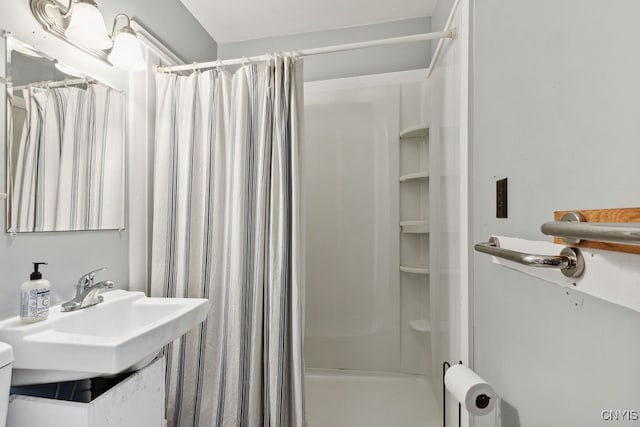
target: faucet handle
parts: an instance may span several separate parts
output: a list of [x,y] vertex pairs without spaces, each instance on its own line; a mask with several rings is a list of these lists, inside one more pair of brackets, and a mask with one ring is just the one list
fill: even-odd
[[95,277],[96,273],[107,269],[107,267],[103,267],[96,269],[89,272],[85,274],[79,279],[77,284],[78,290],[79,291],[81,292],[85,287],[90,286],[93,284]]

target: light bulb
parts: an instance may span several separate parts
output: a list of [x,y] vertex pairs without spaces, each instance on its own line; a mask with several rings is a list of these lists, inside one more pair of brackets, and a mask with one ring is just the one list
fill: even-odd
[[139,42],[135,33],[130,27],[123,27],[116,36],[113,43],[113,47],[108,57],[109,62],[115,66],[130,71],[140,71],[146,68],[147,65],[143,57],[143,54]]
[[65,32],[65,36],[77,44],[89,48],[100,50],[105,50],[111,48],[111,42],[106,29],[103,16],[95,5],[90,2],[79,2],[73,6],[69,23]]

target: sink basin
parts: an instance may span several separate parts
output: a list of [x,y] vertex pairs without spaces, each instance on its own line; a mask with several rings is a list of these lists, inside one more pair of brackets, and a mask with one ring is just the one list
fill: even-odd
[[0,340],[13,346],[14,358],[12,377],[12,385],[23,385],[67,381],[93,377],[114,375],[137,367],[153,359],[164,346],[204,321],[209,309],[208,300],[191,298],[161,298],[147,297],[141,292],[116,290],[103,293],[104,303],[72,312],[60,312],[60,305],[51,307],[49,318],[41,322],[23,325],[18,316],[0,321]]

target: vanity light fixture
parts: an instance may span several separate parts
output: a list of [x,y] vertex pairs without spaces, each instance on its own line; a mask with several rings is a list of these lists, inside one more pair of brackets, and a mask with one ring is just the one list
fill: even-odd
[[[146,68],[146,63],[135,32],[131,27],[131,22],[128,16],[124,14],[119,14],[115,17],[112,34],[113,45],[109,54],[108,59],[110,63],[119,68],[126,69],[130,71],[140,71]],[[116,25],[119,17],[126,18],[126,25],[122,27],[116,32]]]
[[[114,18],[113,32],[110,36],[106,29],[104,19],[98,8],[95,0],[69,0],[69,5],[66,9],[55,0],[30,0],[30,4],[33,15],[45,30],[61,38],[88,53],[119,68],[134,71],[144,69],[146,65],[135,31],[131,27],[130,18],[124,14],[119,14]],[[122,17],[126,18],[126,24],[116,31],[118,20]]]
[[108,36],[103,16],[98,9],[97,4],[94,0],[71,0],[67,12],[62,16],[69,19],[65,32],[66,37],[77,44],[81,44],[89,48],[104,50],[111,48],[112,43],[110,37]]

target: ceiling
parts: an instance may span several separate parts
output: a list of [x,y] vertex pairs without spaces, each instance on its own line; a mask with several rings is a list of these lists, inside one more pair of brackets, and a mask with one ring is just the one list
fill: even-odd
[[436,0],[180,0],[218,43],[224,43],[268,37],[373,24],[432,15]]

